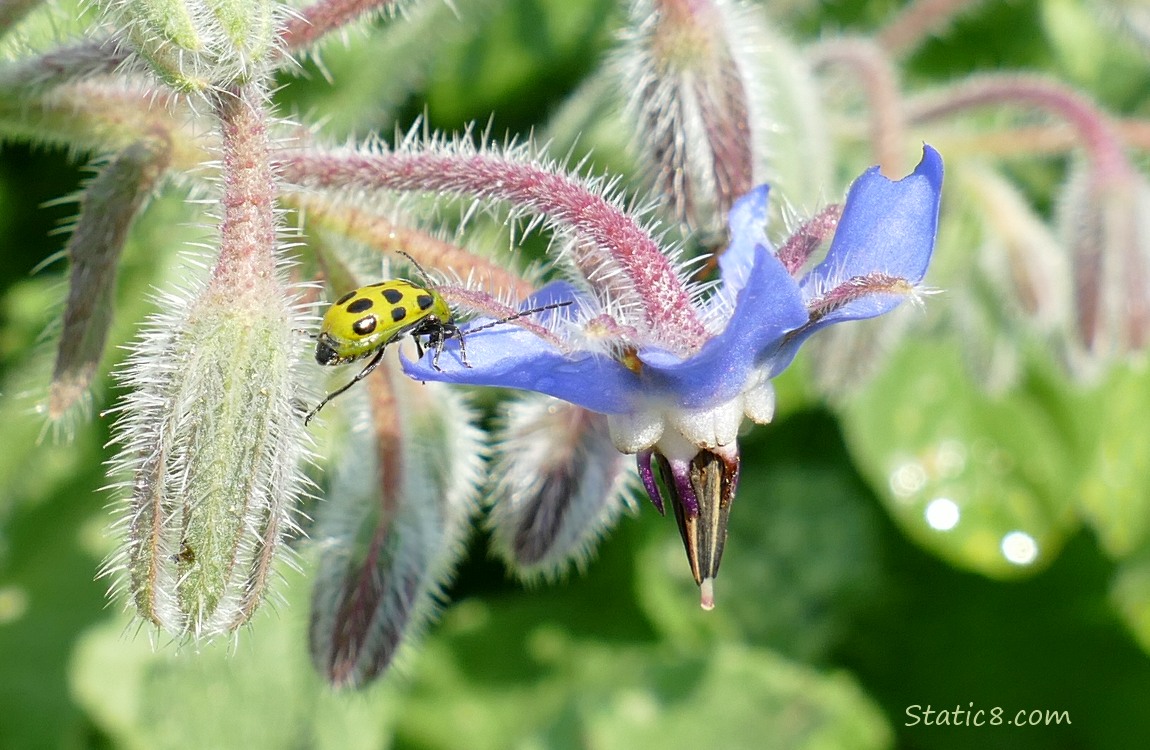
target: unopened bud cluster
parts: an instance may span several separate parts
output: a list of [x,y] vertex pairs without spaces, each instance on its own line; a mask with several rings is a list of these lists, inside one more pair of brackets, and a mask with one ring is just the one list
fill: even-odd
[[181,92],[202,92],[214,87],[246,82],[252,79],[258,67],[263,66],[275,48],[277,37],[277,4],[271,0],[102,0],[108,16],[122,32],[134,50],[162,81]]

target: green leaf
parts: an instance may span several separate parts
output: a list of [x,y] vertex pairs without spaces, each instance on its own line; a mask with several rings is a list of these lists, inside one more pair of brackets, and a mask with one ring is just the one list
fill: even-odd
[[850,451],[898,524],[912,539],[949,562],[994,577],[1017,577],[1041,568],[1052,559],[1075,524],[1073,501],[1083,462],[1079,445],[1083,434],[1072,401],[1031,362],[1017,388],[1002,396],[989,396],[969,379],[955,342],[937,339],[905,345],[891,360],[887,369],[842,409],[844,429]]
[[1137,559],[1128,561],[1118,568],[1111,589],[1111,600],[1120,617],[1144,652],[1150,653],[1150,555],[1144,554]]
[[549,746],[564,738],[574,747],[567,725],[573,720],[589,747],[628,749],[682,747],[837,749],[886,747],[890,744],[890,731],[878,710],[871,704],[851,678],[842,673],[825,675],[798,665],[767,651],[732,645],[693,658],[652,648],[623,651],[602,647],[583,649],[579,661],[579,678],[595,677],[578,688],[568,709],[541,737]]
[[158,647],[153,647],[154,634],[128,629],[126,617],[116,617],[88,631],[78,642],[71,667],[73,695],[102,729],[113,739],[116,747],[182,750],[189,747],[281,750],[288,747],[330,748],[334,750],[373,750],[390,746],[388,727],[396,712],[395,689],[386,685],[358,694],[333,694],[313,671],[306,653],[307,585],[301,573],[287,575],[291,600],[279,613],[258,616],[252,627],[238,636],[238,643],[209,645],[177,652],[166,640]]
[[[75,637],[105,610],[104,583],[92,580],[100,557],[89,549],[105,523],[100,500],[92,494],[103,478],[99,470],[98,447],[90,440],[66,448],[46,449],[25,464],[25,472],[39,476],[41,483],[34,498],[17,498],[9,507],[12,515],[0,518],[4,528],[0,544],[0,652],[3,664],[0,673],[0,748],[31,748],[82,747],[78,740],[88,732],[83,715],[68,698],[67,675],[69,653]],[[76,467],[55,461],[53,455],[75,453]],[[18,490],[27,485],[2,484],[1,494],[10,487]],[[7,432],[18,440],[19,433]]]
[[[550,623],[532,624],[529,610],[539,610],[538,602],[514,602],[495,611],[472,601],[450,610],[441,633],[419,658],[412,694],[402,710],[399,734],[420,748],[454,748],[465,735],[468,748],[627,748],[710,747],[733,748],[876,748],[889,746],[892,735],[880,712],[845,673],[824,674],[765,650],[734,644],[685,651],[664,645],[583,640]],[[484,668],[469,665],[464,653],[482,643]]]

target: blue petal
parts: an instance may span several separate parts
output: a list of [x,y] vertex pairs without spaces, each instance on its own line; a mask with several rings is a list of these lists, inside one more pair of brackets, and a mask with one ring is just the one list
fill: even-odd
[[[519,326],[508,323],[470,334],[464,326],[469,368],[461,364],[458,340],[451,339],[439,361],[440,371],[431,366],[431,351],[415,362],[401,357],[405,374],[418,380],[519,389],[544,393],[600,413],[622,413],[632,409],[640,387],[639,378],[612,358],[587,352],[563,353],[546,340]],[[567,284],[559,282],[548,285],[523,303],[520,309],[578,298],[574,288]],[[479,327],[490,320],[478,319],[471,322],[470,327]],[[543,318],[555,311],[540,313]]]
[[777,351],[784,335],[804,324],[808,316],[798,285],[774,255],[760,244],[754,251],[755,261],[746,284],[738,295],[735,309],[723,332],[706,343],[696,355],[682,362],[664,352],[644,350],[638,354],[646,366],[642,372],[648,392],[657,391],[673,394],[677,403],[684,408],[702,408],[728,400],[743,390],[752,371]]
[[756,259],[756,247],[761,246],[770,247],[765,231],[768,222],[769,196],[769,186],[764,184],[757,187],[737,200],[731,210],[728,219],[730,244],[719,257],[719,268],[724,287],[734,294],[744,286]]
[[[840,224],[827,257],[802,282],[803,296],[808,300],[856,276],[881,273],[917,284],[924,278],[934,248],[943,175],[941,156],[932,147],[924,146],[923,158],[914,173],[897,182],[888,181],[873,168],[856,180],[849,193]],[[781,372],[792,360],[801,344],[814,332],[834,323],[875,317],[890,311],[906,299],[906,295],[875,293],[852,301],[787,337],[772,357],[771,375]]]
[[[870,169],[855,181],[849,192],[841,219],[827,256],[801,283],[804,295],[807,300],[856,276],[878,273],[905,279],[914,285],[922,281],[929,264],[935,240],[944,167],[940,156],[931,146],[924,146],[923,157],[914,173],[898,181],[891,181],[879,174],[877,167]],[[823,321],[823,325],[844,320],[871,317],[889,311],[903,298],[893,295],[880,295],[885,298],[871,301],[861,299],[835,311]]]

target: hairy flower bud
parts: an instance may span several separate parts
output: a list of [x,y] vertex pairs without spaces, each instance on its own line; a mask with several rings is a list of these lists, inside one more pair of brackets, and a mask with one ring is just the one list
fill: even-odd
[[[388,361],[365,380],[371,403],[371,431],[357,431],[341,454],[348,457],[339,467],[313,534],[320,557],[313,597],[309,638],[313,662],[325,678],[338,687],[360,687],[385,672],[403,645],[411,640],[434,611],[441,589],[462,552],[462,544],[476,505],[482,453],[481,433],[472,425],[473,413],[458,396],[439,385],[418,383],[400,375],[394,361]],[[356,402],[351,396],[343,404]]]
[[281,539],[293,527],[292,510],[303,483],[298,467],[305,439],[297,410],[296,341],[293,332],[293,301],[278,278],[276,253],[275,180],[270,165],[265,111],[260,90],[237,88],[214,97],[213,104],[221,126],[223,178],[219,232],[220,252],[210,279],[189,298],[169,294],[137,346],[121,379],[129,387],[116,428],[121,451],[113,463],[132,477],[119,486],[128,492],[124,520],[127,542],[110,566],[135,604],[138,614],[174,634],[198,637],[232,631],[248,620],[263,598]]
[[669,198],[679,219],[693,228],[719,231],[734,199],[751,189],[753,164],[746,83],[729,45],[720,4],[667,1],[635,3],[636,32],[628,53],[630,82],[638,94],[634,99],[645,148],[650,149],[657,189]]
[[110,14],[134,49],[163,81],[180,91],[201,91],[249,80],[258,66],[269,58],[277,43],[276,26],[276,4],[267,0],[104,0]]
[[75,404],[83,399],[101,358],[112,317],[117,265],[131,223],[166,167],[172,149],[167,139],[158,136],[141,140],[131,145],[105,166],[84,192],[80,216],[70,238],[67,249],[70,265],[69,290],[48,403],[48,416],[58,420]]
[[297,396],[290,308],[282,288],[273,279],[253,280],[249,285],[210,283],[189,302],[172,294],[161,299],[162,310],[136,345],[122,380],[130,390],[115,428],[121,451],[113,463],[130,477],[119,486],[127,495],[122,523],[128,539],[111,565],[139,615],[174,634],[198,637],[232,631],[247,620],[263,598],[280,539],[293,528],[292,507],[303,482],[297,468],[302,451],[302,426],[292,402]]
[[648,161],[654,187],[666,198],[679,220],[718,248],[722,246],[727,214],[735,201],[758,183],[770,180],[804,203],[814,202],[826,184],[828,144],[812,80],[799,55],[781,35],[775,34],[759,9],[728,1],[634,0],[631,9],[633,28],[620,51],[620,64],[636,126],[638,149]]
[[598,538],[612,525],[625,505],[630,463],[612,444],[605,417],[553,398],[537,396],[523,399],[511,405],[501,430],[496,436],[496,458],[492,472],[497,481],[492,496],[491,524],[498,553],[521,578],[552,577],[562,573],[572,559],[578,564],[585,561]]
[[1067,184],[1061,203],[1061,233],[1069,252],[1073,273],[1077,355],[1075,363],[1080,371],[1090,372],[1092,363],[1105,362],[1145,348],[1150,341],[1150,184],[1132,169],[1111,172],[1079,166]]

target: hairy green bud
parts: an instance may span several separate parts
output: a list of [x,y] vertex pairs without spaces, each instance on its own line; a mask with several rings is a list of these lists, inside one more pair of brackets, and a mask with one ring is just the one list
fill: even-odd
[[132,390],[121,409],[116,435],[122,449],[115,462],[130,478],[120,485],[127,495],[123,523],[127,541],[111,566],[140,616],[175,634],[199,637],[231,631],[246,621],[263,598],[279,540],[293,527],[291,509],[302,483],[297,467],[302,451],[301,424],[292,404],[296,394],[289,306],[279,285],[270,280],[223,293],[220,284],[211,284],[181,312],[181,300],[171,296],[140,342],[122,379]]
[[108,12],[125,32],[127,39],[134,49],[163,81],[180,91],[203,91],[251,80],[259,67],[272,57],[278,37],[276,31],[277,5],[268,0],[119,0],[108,6]]
[[48,403],[48,416],[54,420],[62,418],[73,405],[83,401],[101,358],[112,317],[117,265],[129,229],[142,204],[152,191],[167,165],[171,150],[169,141],[157,134],[132,144],[107,164],[87,188],[81,203],[82,208],[67,247],[70,265],[69,290]]
[[399,374],[396,360],[388,360],[364,385],[369,395],[372,430],[354,433],[327,498],[320,508],[314,536],[319,558],[308,639],[315,668],[334,686],[361,688],[385,672],[405,644],[412,642],[435,611],[444,586],[463,551],[463,544],[475,507],[481,475],[482,434],[473,426],[474,415],[463,400],[440,384],[419,384]]

